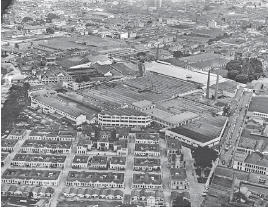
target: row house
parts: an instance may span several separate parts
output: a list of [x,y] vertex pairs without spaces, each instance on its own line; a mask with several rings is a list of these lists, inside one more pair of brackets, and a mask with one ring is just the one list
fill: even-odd
[[11,139],[16,139],[20,140],[24,138],[23,137],[26,135],[27,131],[24,129],[13,129],[9,135],[8,138]]
[[34,140],[26,140],[21,147],[21,149],[20,149],[22,153],[42,153],[61,154],[67,154],[71,153],[72,143],[73,142],[65,141],[52,141]]
[[79,155],[75,155],[75,156],[72,163],[72,168],[76,168],[79,169],[84,168],[88,168],[89,161],[90,157],[89,156]]
[[9,159],[10,159],[8,155],[9,155],[9,153],[5,153],[1,152],[1,166],[5,165],[6,163],[6,161],[7,163]]
[[137,132],[136,134],[135,143],[138,144],[158,144],[159,142],[159,133],[151,133],[141,132]]
[[33,194],[33,198],[36,199],[38,199],[48,197],[52,197],[52,196],[55,192],[55,190],[51,187],[38,187],[22,185],[23,186],[13,185],[9,185],[5,184],[1,186],[1,196],[9,196],[20,197],[24,197],[24,198],[28,197],[30,192]]
[[161,170],[161,166],[160,159],[152,158],[134,158],[134,170],[137,171],[149,172],[154,171],[159,171]]
[[10,153],[14,151],[17,147],[19,143],[18,144],[18,139],[1,139],[1,152],[10,152]]
[[124,173],[101,172],[85,172],[69,171],[67,178],[66,185],[67,186],[85,187],[106,188],[124,188]]
[[144,205],[148,207],[163,207],[164,205],[164,195],[163,191],[157,191],[141,189],[141,190],[136,189],[131,191],[131,202],[132,204],[136,204],[145,203]]
[[135,144],[134,156],[149,157],[159,157],[160,155],[159,144]]
[[125,170],[126,164],[126,157],[116,156],[115,156],[111,158],[110,163],[110,169],[121,170]]
[[26,169],[6,169],[3,174],[1,180],[2,183],[7,184],[23,184],[30,185],[49,186],[58,186],[60,181],[60,177],[61,171],[46,170]]
[[117,190],[106,189],[102,189],[94,188],[96,189],[84,188],[80,188],[66,187],[64,188],[63,188],[62,192],[65,197],[71,197],[71,198],[76,196],[80,198],[93,199],[97,199],[118,200],[123,200],[123,195],[124,195],[123,191],[117,189]]
[[98,156],[94,156],[90,159],[89,168],[98,169],[107,169],[108,165],[108,158],[106,156],[102,156],[96,155]]
[[261,174],[268,175],[268,157],[258,152],[246,153],[248,152],[240,151],[236,151],[236,152],[234,155],[233,168],[239,170]]
[[31,154],[27,154],[19,153],[15,155],[15,156],[12,160],[11,164],[12,166],[25,167],[35,167],[54,168],[64,168],[66,163],[66,156],[60,155],[49,155]]
[[161,174],[152,174],[146,173],[144,174],[133,174],[133,182],[132,187],[136,189],[148,189],[157,190],[162,189],[162,183]]
[[45,130],[33,129],[29,135],[29,139],[36,140],[40,140],[51,141],[55,140],[56,141],[74,141],[76,136],[74,132],[66,131],[62,131],[48,130],[47,129]]

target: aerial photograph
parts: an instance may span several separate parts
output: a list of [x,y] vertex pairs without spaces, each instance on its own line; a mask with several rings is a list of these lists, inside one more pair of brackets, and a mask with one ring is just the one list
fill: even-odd
[[1,0],[1,207],[268,207],[268,0],[9,0]]

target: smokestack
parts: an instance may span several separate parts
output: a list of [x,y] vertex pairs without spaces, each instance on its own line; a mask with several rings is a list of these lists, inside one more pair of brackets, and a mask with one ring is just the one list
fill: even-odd
[[210,69],[208,72],[207,88],[206,91],[206,98],[209,99],[209,93],[210,79]]
[[156,60],[160,59],[159,58],[159,45],[158,43],[156,54]]
[[219,78],[219,68],[217,67],[218,68],[214,68],[214,70],[217,70],[217,76],[216,85],[215,96],[215,100],[217,100],[218,96],[218,92]]

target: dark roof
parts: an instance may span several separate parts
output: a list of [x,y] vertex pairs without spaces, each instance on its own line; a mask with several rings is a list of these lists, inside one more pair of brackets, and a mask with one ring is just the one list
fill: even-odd
[[248,111],[257,112],[268,114],[268,107],[267,102],[268,104],[268,98],[266,97],[253,97],[250,103]]
[[170,170],[171,174],[171,179],[174,180],[186,180],[187,178],[186,170],[181,168],[174,168]]
[[154,184],[158,185],[161,184],[161,175],[159,174],[151,174],[148,173],[144,174],[133,174],[133,183],[136,184]]

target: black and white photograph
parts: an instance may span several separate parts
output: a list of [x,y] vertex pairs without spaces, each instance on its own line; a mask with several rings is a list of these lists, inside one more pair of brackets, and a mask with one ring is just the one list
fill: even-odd
[[1,0],[1,207],[192,207],[268,207],[268,0]]

